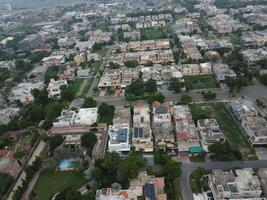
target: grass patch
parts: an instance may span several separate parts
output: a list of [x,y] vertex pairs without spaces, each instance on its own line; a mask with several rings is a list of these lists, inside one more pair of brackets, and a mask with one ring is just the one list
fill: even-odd
[[167,31],[163,30],[165,29],[159,29],[149,28],[147,29],[142,29],[140,33],[142,41],[143,40],[151,40],[160,39],[167,38],[168,36]]
[[203,75],[201,76],[184,76],[184,80],[185,80],[187,86],[188,86],[192,89],[204,89],[217,88],[218,86],[218,84],[214,77],[210,75]]
[[227,139],[230,143],[231,144],[236,146],[241,152],[245,160],[246,159],[255,159],[255,155],[241,131],[233,119],[228,110],[223,103],[215,103],[217,104],[203,105],[197,105],[193,104],[189,106],[192,113],[192,115],[195,122],[199,119],[211,118],[215,118],[218,122],[220,126],[221,131],[222,131]]
[[168,180],[170,179],[165,179],[165,188],[168,198],[169,199],[182,200],[182,195],[180,187],[180,183],[177,177],[176,179],[173,180],[175,181]]
[[52,198],[56,193],[61,192],[66,189],[68,188],[77,189],[86,184],[87,180],[85,179],[83,174],[78,172],[43,172],[40,176],[35,186],[34,190],[33,190],[36,195],[34,199],[37,200],[48,200]]
[[192,172],[189,177],[189,181],[192,191],[197,194],[202,192],[202,189],[207,190],[208,190],[209,186],[208,185],[207,178],[203,176],[211,173],[211,170],[206,170],[202,168],[198,168],[198,169]]

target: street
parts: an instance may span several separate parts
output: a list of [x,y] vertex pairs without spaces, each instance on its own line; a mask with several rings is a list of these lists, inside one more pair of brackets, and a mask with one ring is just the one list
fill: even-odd
[[189,182],[189,175],[195,170],[200,167],[202,168],[209,169],[224,169],[243,168],[266,168],[267,166],[267,161],[243,161],[245,162],[239,161],[234,161],[232,162],[214,162],[196,163],[182,164],[182,175],[180,178],[180,183],[182,194],[184,200],[194,200],[192,191]]
[[92,97],[93,95],[93,91],[94,89],[97,85],[101,76],[102,75],[98,72],[103,72],[103,71],[108,60],[113,48],[113,46],[110,46],[106,54],[106,55],[103,60],[101,66],[100,66],[98,71],[96,75],[94,77],[90,87],[87,94],[88,97]]

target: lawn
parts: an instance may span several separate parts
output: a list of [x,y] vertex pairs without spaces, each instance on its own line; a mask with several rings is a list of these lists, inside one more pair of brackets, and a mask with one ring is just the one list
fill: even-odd
[[244,159],[255,159],[255,155],[252,150],[247,141],[244,137],[241,131],[237,125],[236,124],[229,112],[223,103],[216,103],[218,104],[200,105],[196,105],[194,104],[190,105],[190,109],[192,113],[194,121],[199,120],[197,119],[211,118],[215,118],[218,122],[220,126],[221,131],[222,131],[230,143],[230,144],[234,145],[239,148],[241,152],[244,157]]
[[146,40],[151,39],[151,40],[160,39],[166,38],[168,37],[167,32],[162,29],[159,29],[150,28],[146,29],[142,29],[141,32],[141,38],[142,40]]
[[35,200],[50,200],[56,193],[61,192],[66,189],[68,188],[77,189],[84,185],[87,182],[82,173],[76,172],[43,172],[39,178],[35,186],[33,191],[34,191],[36,195]]
[[185,80],[187,86],[191,87],[191,89],[204,89],[217,88],[218,86],[218,84],[214,77],[210,75],[204,75],[202,76],[184,76],[184,80]]

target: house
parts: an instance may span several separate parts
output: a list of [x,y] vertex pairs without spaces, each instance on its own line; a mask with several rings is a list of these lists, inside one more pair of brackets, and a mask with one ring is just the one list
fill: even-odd
[[208,146],[215,143],[216,142],[224,142],[225,138],[223,134],[220,129],[219,125],[216,119],[201,119],[197,121],[197,126],[200,136],[201,144],[205,151],[208,151]]
[[267,143],[267,122],[263,117],[257,116],[247,116],[243,118],[241,122],[241,125],[249,141],[253,146],[258,145],[266,145]]
[[77,55],[73,57],[75,58],[73,58],[77,66],[79,66],[83,63],[85,63],[87,58],[86,57],[86,53],[84,52],[82,52]]
[[53,122],[53,126],[56,127],[63,127],[76,126],[80,126],[78,125],[84,126],[88,125],[89,126],[94,124],[97,120],[98,113],[97,112],[98,108],[80,108],[78,112],[70,110],[64,110],[62,111],[60,116]]
[[164,177],[157,177],[149,175],[148,175],[144,172],[140,172],[137,178],[134,179],[130,181],[130,188],[142,188],[143,192],[144,199],[149,200],[153,200],[151,199],[158,200],[167,200],[167,196],[165,192],[165,181]]
[[244,199],[259,200],[261,196],[262,192],[261,185],[259,179],[259,177],[254,173],[253,169],[247,168],[244,169],[237,169],[229,171],[218,170],[214,170],[211,172],[213,173],[208,176],[208,182],[212,192],[215,200],[232,199]]
[[152,152],[153,150],[153,140],[152,131],[150,125],[150,110],[148,105],[142,103],[138,103],[134,106],[133,119],[133,123],[134,131],[132,135],[132,144],[135,148],[136,151]]
[[188,106],[179,105],[175,105],[172,109],[172,112],[175,125],[176,136],[178,148],[178,152],[180,156],[186,156],[190,154],[198,154],[202,152],[202,149],[200,145],[200,141],[196,126],[195,125],[192,119],[192,115],[190,110]]
[[123,34],[124,39],[137,40],[139,40],[141,36],[140,35],[140,30],[134,30],[132,31],[128,31],[124,32],[124,36]]
[[43,58],[42,61],[42,65],[45,66],[50,67],[59,65],[64,63],[65,61],[65,56],[63,55],[51,55],[51,56]]
[[12,107],[8,108],[2,109],[0,111],[0,125],[4,125],[3,124],[7,125],[12,119],[20,114],[20,108],[10,108]]
[[57,81],[53,79],[50,79],[50,81],[47,88],[48,93],[48,97],[51,98],[60,98],[61,96],[61,91],[62,87],[67,86],[68,86],[68,84],[67,80],[57,80]]
[[236,78],[237,76],[235,72],[231,69],[229,67],[227,64],[214,64],[213,67],[213,71],[215,78],[216,79],[218,83],[224,83],[226,78],[228,77],[232,78]]
[[193,37],[189,36],[178,35],[179,40],[180,40],[183,51],[183,54],[184,52],[186,58],[188,59],[197,60],[202,60],[202,56],[199,52],[197,48],[196,43]]
[[37,34],[29,34],[31,35],[27,35],[23,40],[19,42],[18,47],[19,45],[19,50],[22,51],[29,51],[34,49],[38,47],[43,43],[43,39],[42,39],[41,35]]
[[91,69],[82,69],[80,66],[76,72],[77,76],[77,78],[88,78],[92,76],[90,70]]
[[206,75],[211,75],[212,73],[212,67],[210,63],[202,63],[200,64],[185,64],[181,65],[181,71],[183,75],[183,76]]
[[163,149],[169,148],[170,149],[175,148],[175,141],[174,128],[172,124],[172,120],[170,112],[170,105],[166,104],[161,104],[158,102],[154,102],[152,106],[152,129],[155,139],[156,146]]
[[231,100],[233,101],[229,102],[229,109],[230,111],[237,120],[239,122],[241,122],[243,118],[248,117],[252,117],[257,116],[258,113],[257,110],[252,102],[246,99],[237,99],[235,100]]
[[122,123],[122,124],[126,123],[130,123],[131,121],[131,112],[129,107],[117,106],[115,108],[113,120],[113,124],[115,124]]
[[41,90],[43,89],[45,85],[43,81],[39,81],[41,82],[33,82],[35,83],[30,82],[26,82],[20,83],[16,86],[13,88],[12,88],[10,96],[8,97],[9,101],[13,102],[16,101],[20,101],[22,97],[23,99],[25,95],[26,97],[31,96],[31,91],[35,89]]
[[267,169],[265,168],[261,168],[263,169],[259,169],[258,174],[260,181],[263,192],[263,195],[266,196],[267,196]]
[[143,192],[142,191],[142,186],[140,189],[140,187],[138,188],[131,188],[124,190],[115,190],[111,188],[106,188],[100,189],[96,191],[96,200],[137,200],[142,197]]
[[109,138],[108,145],[108,149],[111,153],[112,151],[119,152],[129,152],[130,150],[130,131],[129,124],[125,123],[126,124],[116,124],[110,125],[108,130]]

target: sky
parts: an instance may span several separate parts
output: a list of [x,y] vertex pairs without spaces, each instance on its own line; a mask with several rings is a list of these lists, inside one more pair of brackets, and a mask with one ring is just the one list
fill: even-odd
[[66,3],[81,2],[86,0],[0,0],[0,7],[3,6],[7,3],[11,4],[12,8],[33,8],[40,7],[53,6],[62,4]]

